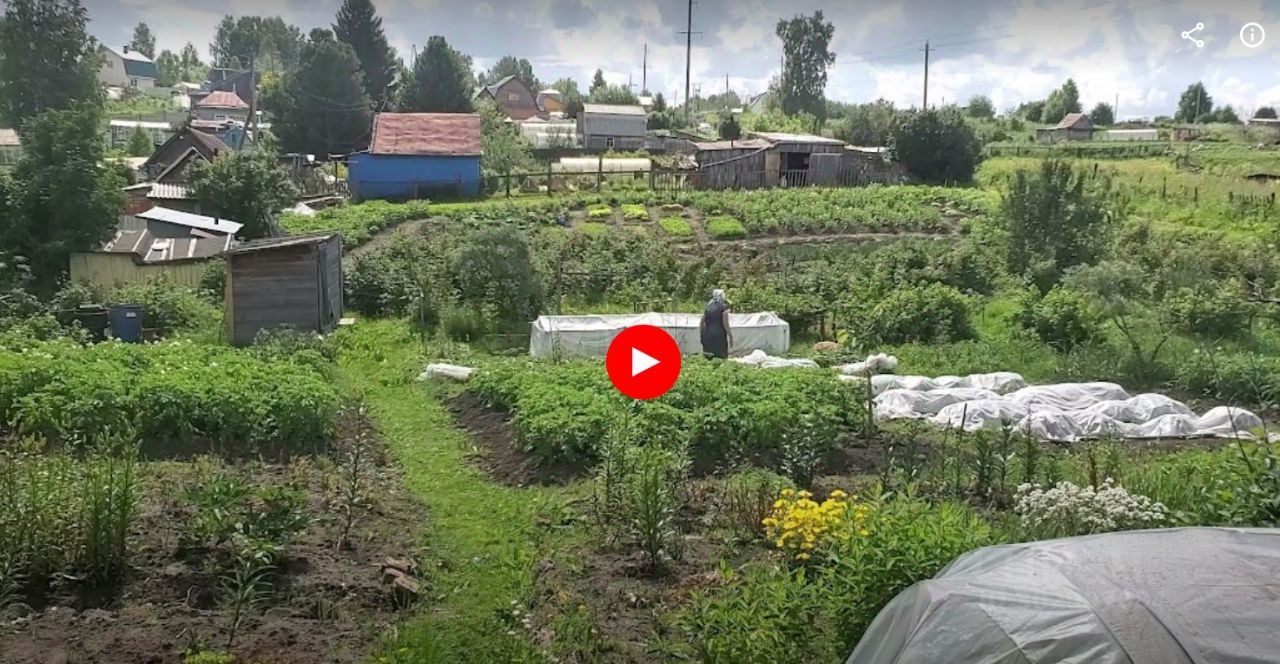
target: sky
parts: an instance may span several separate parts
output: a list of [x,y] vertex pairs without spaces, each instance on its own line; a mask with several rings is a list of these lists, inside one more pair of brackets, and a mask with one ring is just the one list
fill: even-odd
[[[730,88],[745,96],[762,92],[780,67],[781,43],[775,35],[777,20],[821,10],[835,28],[836,63],[829,71],[827,97],[842,101],[870,101],[882,97],[904,107],[922,103],[925,41],[930,41],[929,96],[931,105],[987,94],[1001,111],[1043,97],[1069,77],[1077,82],[1086,109],[1101,101],[1116,104],[1120,118],[1173,115],[1181,90],[1202,79],[1216,102],[1233,104],[1241,115],[1261,105],[1280,105],[1280,0],[878,0],[696,0],[693,10],[692,86],[706,95]],[[577,79],[584,90],[598,67],[610,83],[642,85],[644,50],[648,44],[647,88],[675,101],[684,98],[686,0],[374,0],[391,43],[405,60],[432,35],[441,34],[483,69],[505,54],[530,59],[536,76],[547,82],[566,76]],[[223,15],[278,15],[306,31],[331,24],[341,0],[84,0],[91,17],[90,32],[102,42],[118,46],[128,42],[135,24],[144,20],[156,35],[159,49],[178,50],[189,41],[206,57],[217,23]],[[1243,25],[1258,22],[1267,34],[1261,45],[1250,49],[1239,38]],[[1192,35],[1203,47],[1181,36],[1199,23],[1205,26]]]

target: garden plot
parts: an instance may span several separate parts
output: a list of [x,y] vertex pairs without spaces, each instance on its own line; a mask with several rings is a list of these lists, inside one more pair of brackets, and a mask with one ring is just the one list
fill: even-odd
[[925,420],[942,427],[972,431],[1010,427],[1039,439],[1058,443],[1105,438],[1150,439],[1223,437],[1251,439],[1263,426],[1263,420],[1250,411],[1221,405],[1197,416],[1188,405],[1164,395],[1152,393],[1131,395],[1118,384],[1102,382],[1026,386],[1017,374],[1003,373],[960,377],[876,376],[871,379],[876,419],[883,421],[909,419]]

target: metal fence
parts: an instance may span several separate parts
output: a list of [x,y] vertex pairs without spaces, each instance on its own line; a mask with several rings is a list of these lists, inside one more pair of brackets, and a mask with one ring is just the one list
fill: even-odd
[[1110,158],[1121,157],[1138,157],[1158,156],[1166,154],[1172,149],[1168,142],[1100,142],[1095,143],[1040,145],[987,145],[986,156],[991,157],[1007,156],[1020,157],[1068,157],[1083,158],[1105,156]]

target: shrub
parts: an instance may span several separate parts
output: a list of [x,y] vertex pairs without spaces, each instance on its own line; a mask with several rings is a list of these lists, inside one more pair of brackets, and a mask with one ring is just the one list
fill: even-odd
[[1042,298],[1029,298],[1023,302],[1021,309],[1014,313],[1013,317],[1016,323],[1024,329],[1031,331],[1039,339],[1065,352],[1069,352],[1077,346],[1087,344],[1102,337],[1102,320],[1092,302],[1081,293],[1063,288],[1055,288]]
[[1033,538],[1042,539],[1158,527],[1167,521],[1168,515],[1164,506],[1144,496],[1131,494],[1108,477],[1097,490],[1092,486],[1081,487],[1069,482],[1059,482],[1052,488],[1046,489],[1037,485],[1025,484],[1019,486],[1014,510],[1024,531]]
[[864,321],[854,322],[862,327],[864,337],[871,343],[887,344],[910,342],[944,343],[972,338],[973,334],[968,315],[968,306],[965,298],[957,289],[937,284],[895,289],[873,307]]
[[125,286],[108,294],[107,305],[137,304],[143,306],[144,326],[159,329],[163,334],[193,330],[215,324],[221,315],[218,309],[198,296],[195,291],[162,281],[158,281],[149,284]]
[[1213,291],[1183,288],[1165,297],[1164,306],[1168,319],[1177,330],[1210,339],[1225,338],[1239,338],[1248,331],[1254,305],[1249,302],[1242,285],[1234,281]]
[[263,555],[273,563],[278,560],[286,545],[305,528],[308,521],[305,511],[306,494],[294,486],[256,485],[239,476],[218,468],[212,474],[199,478],[184,491],[184,499],[192,511],[191,518],[186,521],[183,535],[186,545],[221,551],[227,559],[233,559],[249,551]]
[[824,551],[828,546],[850,538],[867,534],[863,527],[869,508],[864,505],[853,505],[846,502],[847,494],[839,490],[834,491],[820,504],[813,500],[811,492],[783,489],[774,504],[772,514],[763,520],[768,540],[799,562],[808,562],[815,553]]
[[1045,161],[1038,172],[1018,171],[1003,198],[1001,210],[1008,236],[1008,265],[1012,273],[1029,276],[1043,293],[1059,282],[1066,270],[1077,265],[1093,264],[1101,258],[1109,245],[1112,227],[1108,206],[1109,184],[1104,178],[1099,186],[1088,182],[1084,171],[1075,172],[1069,162]]
[[681,217],[665,217],[659,220],[659,224],[664,231],[670,236],[674,238],[688,238],[693,237],[694,233],[692,228],[687,220]]
[[1250,353],[1213,353],[1197,354],[1193,360],[1177,363],[1174,381],[1177,387],[1188,390],[1198,395],[1227,402],[1266,406],[1271,406],[1280,401],[1280,360],[1274,357]]
[[216,259],[209,261],[201,277],[199,291],[207,298],[220,302],[225,295],[226,273],[226,264],[224,260]]
[[542,304],[541,286],[535,271],[530,250],[523,237],[511,227],[492,227],[483,229],[467,238],[453,261],[452,270],[460,302],[471,306],[497,320],[526,322],[537,316]]
[[775,501],[782,490],[789,487],[786,478],[766,470],[750,469],[735,474],[725,479],[722,485],[717,510],[717,522],[738,537],[749,540],[761,537],[764,533],[764,520],[773,513]]
[[746,237],[746,231],[741,222],[734,218],[723,216],[717,216],[706,219],[705,224],[707,233],[712,237],[719,240],[736,239]]
[[960,183],[970,181],[980,158],[981,146],[971,126],[956,107],[948,107],[940,110],[912,110],[899,113],[891,131],[891,147],[896,157],[911,174],[927,182],[944,183]]

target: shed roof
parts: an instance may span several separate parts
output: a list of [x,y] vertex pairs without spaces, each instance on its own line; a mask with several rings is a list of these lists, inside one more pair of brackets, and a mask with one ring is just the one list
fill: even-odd
[[232,235],[240,231],[244,225],[233,221],[184,212],[158,206],[134,215],[142,219],[167,223],[203,230]]
[[718,151],[763,149],[771,147],[773,144],[769,141],[762,138],[751,138],[747,139],[732,141],[723,141],[693,142],[694,147],[699,151]]
[[1087,115],[1080,113],[1068,113],[1053,129],[1088,129],[1092,128],[1092,124]]
[[338,233],[325,232],[306,235],[287,236],[275,238],[266,238],[239,243],[226,253],[232,255],[237,255],[297,246],[316,245],[323,243],[335,237]]
[[754,132],[755,135],[765,139],[775,144],[782,143],[802,143],[832,145],[845,145],[842,141],[835,139],[809,134],[799,134],[776,132]]
[[482,152],[480,116],[473,113],[379,113],[375,117],[371,143],[369,153],[377,155],[452,156],[480,156]]
[[199,260],[219,255],[227,251],[234,241],[232,235],[208,237],[170,238],[157,238],[148,231],[149,230],[119,230],[98,251],[90,253],[124,254],[132,256],[137,264],[151,264],[192,260]]
[[243,109],[247,110],[249,106],[239,95],[234,92],[221,90],[211,92],[196,103],[196,107],[201,108],[226,108]]
[[155,129],[168,130],[172,128],[171,124],[167,122],[145,121],[141,121],[118,119],[109,120],[109,127],[141,128],[146,129]]
[[641,105],[630,105],[600,104],[588,103],[583,105],[583,112],[588,113],[614,115],[624,115],[645,116],[646,113]]

